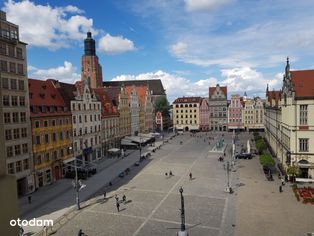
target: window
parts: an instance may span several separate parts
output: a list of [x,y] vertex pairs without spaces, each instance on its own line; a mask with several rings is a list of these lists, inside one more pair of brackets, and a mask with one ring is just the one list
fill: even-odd
[[63,157],[64,155],[64,149],[60,149],[60,157]]
[[42,155],[38,155],[36,159],[38,160],[36,162],[38,166],[39,165],[42,163],[41,156]]
[[1,42],[0,45],[0,54],[4,54],[5,56],[6,52],[6,44]]
[[47,134],[45,134],[45,142],[46,144],[49,143],[49,135]]
[[39,128],[40,126],[40,122],[39,121],[35,121],[35,128]]
[[15,154],[16,156],[21,154],[21,146],[19,145],[15,145],[14,150],[15,148]]
[[80,114],[79,117],[79,123],[82,123],[82,119]]
[[76,129],[74,129],[73,132],[74,138],[77,134],[76,133]]
[[20,115],[21,122],[26,122],[26,113],[25,112],[21,112]]
[[28,153],[28,145],[29,144],[25,143],[23,144],[22,145],[22,150],[23,154]]
[[17,68],[18,74],[23,75],[24,73],[24,71],[23,64],[17,64]]
[[20,130],[18,129],[14,129],[13,132],[14,139],[19,139],[20,137]]
[[16,48],[17,58],[22,59],[23,59],[23,52],[22,48],[17,48],[19,47]]
[[50,158],[50,157],[49,153],[46,153],[45,156],[45,162],[49,162]]
[[62,140],[63,140],[63,132],[60,132],[59,135],[59,139]]
[[[90,120],[92,123],[93,119],[93,116],[91,114],[90,116]],[[95,116],[96,116],[96,115],[95,114]],[[96,119],[95,120],[96,122]]]
[[9,113],[4,113],[4,122],[7,123],[11,123],[11,114]]
[[87,122],[87,116],[85,114],[84,120],[85,118],[85,122]]
[[19,113],[15,112],[11,114],[13,114],[13,123],[17,123],[19,121],[18,118],[18,114]]
[[22,161],[17,161],[16,164],[16,172],[21,172],[22,170]]
[[53,159],[56,160],[58,156],[57,153],[57,151],[54,151],[53,154]]
[[48,127],[48,121],[46,119],[44,122],[44,127]]
[[8,166],[8,174],[14,174],[15,172],[14,167],[14,163],[9,163]]
[[3,106],[10,106],[10,96],[8,95],[4,95],[3,98]]
[[307,152],[309,151],[309,147],[308,142],[309,139],[299,139],[299,151],[302,152]]
[[9,71],[12,73],[16,73],[16,64],[14,62],[10,62],[9,65]]
[[308,105],[300,105],[300,125],[307,125],[307,109]]
[[2,78],[2,88],[7,89],[9,88],[9,79],[7,78]]
[[11,79],[10,81],[11,89],[15,89],[13,90],[17,89],[17,80],[15,79]]
[[39,145],[40,143],[40,136],[36,136],[35,139],[35,144]]
[[7,62],[6,61],[2,61],[0,62],[1,64],[1,71],[7,72],[8,70],[7,66]]
[[18,97],[16,96],[12,96],[11,99],[12,106],[17,106],[18,104]]
[[12,134],[11,130],[5,130],[5,139],[8,140],[12,140]]
[[76,124],[76,116],[73,116],[73,124]]
[[20,96],[19,99],[20,106],[25,106],[25,97],[24,96]]
[[30,169],[29,168],[29,159],[25,159],[23,160],[23,164],[24,170]]
[[11,146],[9,146],[6,148],[7,152],[7,157],[12,157],[13,155],[13,147]]
[[52,120],[52,126],[56,126],[56,121],[54,120]]

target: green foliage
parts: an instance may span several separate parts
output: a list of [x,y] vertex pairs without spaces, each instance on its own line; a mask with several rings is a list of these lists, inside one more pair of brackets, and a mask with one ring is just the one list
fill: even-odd
[[256,147],[259,152],[260,153],[261,153],[267,148],[266,144],[262,138],[260,140],[259,138],[256,142]]
[[275,165],[275,161],[274,160],[271,156],[272,155],[266,154],[262,154],[264,155],[261,155],[259,159],[262,166],[266,167],[270,167]]
[[300,168],[298,166],[294,165],[293,165],[287,168],[287,174],[290,176],[295,177],[299,175],[300,173]]
[[154,111],[157,112],[159,111],[163,113],[161,114],[167,115],[169,114],[169,110],[170,108],[169,103],[166,97],[167,96],[161,96],[163,97],[158,97],[154,105]]

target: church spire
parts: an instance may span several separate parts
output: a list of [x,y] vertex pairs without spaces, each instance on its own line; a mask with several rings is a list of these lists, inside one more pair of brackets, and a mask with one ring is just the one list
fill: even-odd
[[84,47],[85,55],[88,56],[92,56],[96,55],[95,42],[96,41],[92,38],[92,34],[89,30],[87,33],[87,37],[84,41]]

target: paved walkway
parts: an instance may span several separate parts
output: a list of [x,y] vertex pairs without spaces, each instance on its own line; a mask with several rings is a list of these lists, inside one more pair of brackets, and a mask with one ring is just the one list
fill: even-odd
[[[75,209],[75,192],[72,183],[72,179],[63,179],[42,188],[32,194],[32,202],[30,205],[28,202],[27,196],[19,199],[20,213],[22,219],[31,219],[36,218],[36,219],[57,221],[59,218]],[[132,150],[128,151],[129,155],[123,159],[119,158],[106,159],[98,163],[98,172],[94,175],[86,180],[82,181],[87,186],[80,191],[80,200],[81,202],[86,200],[93,196],[107,185],[110,181],[114,184],[118,174],[131,166],[139,160],[139,150]],[[43,227],[32,227],[28,226],[24,227],[25,233],[36,233],[41,231]],[[161,145],[163,141],[156,141],[156,146]],[[148,146],[141,149],[144,153]]]
[[[309,204],[305,205],[297,201],[288,182],[283,188],[283,192],[279,194],[279,187],[281,183],[276,174],[274,177],[275,181],[267,181],[257,156],[250,160],[237,160],[237,168],[238,182],[236,191],[238,195],[236,206],[236,215],[235,236],[249,236],[253,235],[258,236],[276,236],[281,235],[290,236],[294,236],[298,235],[305,236],[307,232],[314,232],[314,206]],[[241,135],[243,139],[244,134]]]

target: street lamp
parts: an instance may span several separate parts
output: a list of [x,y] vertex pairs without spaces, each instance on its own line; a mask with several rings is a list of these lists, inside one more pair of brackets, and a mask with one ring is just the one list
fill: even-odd
[[[78,179],[77,164],[77,159],[75,156],[74,168],[75,166],[75,186],[76,198],[76,202],[77,210],[80,210],[80,206],[79,191],[79,183]],[[70,151],[74,148],[70,147],[69,148]]]
[[181,229],[178,233],[178,236],[188,236],[188,234],[186,230],[185,223],[185,213],[184,204],[183,189],[181,186],[179,190],[181,197]]
[[142,152],[141,143],[142,139],[140,135],[139,137],[140,137],[139,141],[140,147],[139,146],[140,156],[140,162],[141,160],[141,150]]

